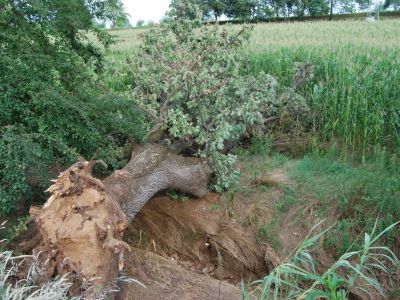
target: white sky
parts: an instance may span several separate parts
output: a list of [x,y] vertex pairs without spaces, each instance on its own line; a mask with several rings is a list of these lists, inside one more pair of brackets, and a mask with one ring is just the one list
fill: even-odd
[[131,25],[135,26],[138,20],[151,21],[158,22],[163,17],[169,6],[171,0],[122,0],[125,6],[125,10],[130,16]]

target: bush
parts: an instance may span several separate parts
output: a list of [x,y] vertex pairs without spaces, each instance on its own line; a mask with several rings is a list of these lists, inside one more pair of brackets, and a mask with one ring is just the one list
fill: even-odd
[[103,97],[92,92],[91,98],[81,99],[71,97],[67,99],[63,97],[56,98],[48,97],[42,97],[37,105],[32,105],[34,120],[30,125],[19,124],[3,126],[0,131],[0,200],[1,204],[0,211],[2,215],[8,214],[15,208],[27,208],[32,200],[40,200],[45,198],[43,192],[48,186],[51,178],[64,168],[82,157],[90,159],[96,156],[107,162],[110,166],[110,170],[122,167],[127,161],[130,155],[129,146],[133,142],[141,140],[145,131],[144,120],[140,113],[131,107],[130,103],[127,99],[110,95]]
[[[144,120],[139,111],[131,108],[131,104],[125,98],[113,95],[95,79],[102,66],[102,50],[86,39],[83,33],[93,29],[104,47],[111,41],[108,35],[93,28],[92,17],[100,12],[95,1],[85,5],[78,1],[56,1],[42,2],[28,1],[3,1],[0,5],[0,205],[0,215],[6,215],[18,209],[24,210],[33,199],[40,201],[44,198],[44,191],[49,184],[49,179],[72,162],[82,157],[90,159],[96,155],[110,162],[112,167],[118,167],[123,163],[124,155],[123,151],[129,143],[141,139],[144,132]],[[54,14],[49,18],[50,10]]]

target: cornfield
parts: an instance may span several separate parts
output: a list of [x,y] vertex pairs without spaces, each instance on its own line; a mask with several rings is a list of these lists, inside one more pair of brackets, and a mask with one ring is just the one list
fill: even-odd
[[274,75],[284,86],[289,86],[294,71],[293,67],[295,62],[313,63],[315,72],[314,80],[303,88],[301,92],[308,100],[315,112],[317,125],[324,140],[339,139],[346,149],[361,153],[363,157],[378,147],[387,147],[398,152],[400,147],[400,20],[388,20],[377,22],[353,21],[294,23],[288,24],[267,24],[257,25],[252,39],[246,50],[250,60],[250,73],[263,71]]

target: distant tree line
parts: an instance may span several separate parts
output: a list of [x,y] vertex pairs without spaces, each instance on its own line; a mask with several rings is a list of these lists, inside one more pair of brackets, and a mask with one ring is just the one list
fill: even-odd
[[[353,13],[360,10],[365,10],[374,5],[374,1],[370,0],[198,0],[198,4],[202,7],[204,17],[210,20],[217,20],[223,15],[231,19],[241,20],[298,17],[315,16],[331,16],[338,13]],[[382,8],[400,9],[400,0],[385,0]]]
[[146,22],[145,20],[139,19],[136,23],[136,27],[139,28],[146,26],[147,27],[153,27],[156,23],[152,20],[150,20]]

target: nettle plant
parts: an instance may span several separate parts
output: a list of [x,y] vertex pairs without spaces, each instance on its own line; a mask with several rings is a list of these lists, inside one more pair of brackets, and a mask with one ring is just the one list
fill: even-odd
[[263,123],[265,116],[276,114],[279,107],[279,101],[276,95],[277,81],[272,77],[263,73],[254,76],[239,74],[246,61],[240,50],[242,46],[250,38],[251,26],[236,27],[203,25],[201,9],[190,1],[176,0],[171,5],[167,21],[147,33],[142,44],[138,49],[133,63],[134,73],[136,74],[135,85],[132,89],[133,97],[140,108],[144,110],[152,120],[154,125],[148,134],[148,141],[187,145],[185,149],[190,145],[191,153],[207,159],[215,174],[214,190],[221,191],[232,185],[240,173],[234,168],[237,157],[227,150],[227,144],[239,140],[251,126]]

